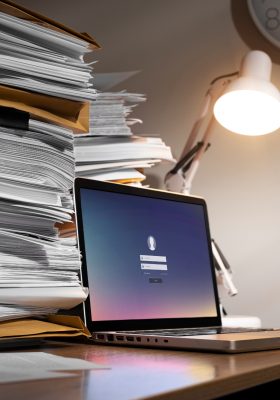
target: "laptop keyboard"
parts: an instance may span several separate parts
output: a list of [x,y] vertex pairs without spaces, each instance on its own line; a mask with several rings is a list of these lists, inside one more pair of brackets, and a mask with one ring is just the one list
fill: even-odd
[[266,331],[268,329],[256,328],[234,328],[220,327],[210,328],[189,328],[167,329],[148,330],[134,331],[122,331],[122,333],[128,334],[132,334],[163,336],[174,336],[174,337],[202,335],[222,334],[233,333],[256,332],[262,331]]

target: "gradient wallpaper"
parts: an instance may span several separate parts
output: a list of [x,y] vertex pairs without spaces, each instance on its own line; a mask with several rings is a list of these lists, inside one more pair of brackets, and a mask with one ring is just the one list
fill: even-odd
[[[123,194],[92,189],[81,189],[81,202],[91,307],[93,321],[143,319],[172,318],[204,317],[217,316],[207,243],[203,207],[195,204]],[[166,261],[145,261],[149,269],[141,269],[141,257],[157,259]],[[155,238],[156,250],[149,250],[149,236]]]

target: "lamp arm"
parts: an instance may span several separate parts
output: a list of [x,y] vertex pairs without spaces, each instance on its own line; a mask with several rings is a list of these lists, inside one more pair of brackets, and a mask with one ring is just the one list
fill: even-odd
[[212,102],[211,99],[211,95],[209,91],[205,94],[204,100],[201,107],[199,115],[197,119],[194,123],[191,131],[188,137],[187,141],[183,150],[180,157],[179,161],[188,153],[190,152],[193,147],[199,133],[201,126],[205,119],[208,114]]
[[206,92],[199,116],[194,123],[191,131],[189,135],[186,143],[179,159],[175,166],[166,174],[164,182],[167,190],[182,193],[186,193],[185,186],[185,173],[183,172],[183,168],[185,164],[189,164],[191,166],[193,163],[193,159],[195,154],[200,148],[204,144],[197,144],[197,148],[194,144],[197,139],[201,126],[205,119],[208,114],[211,103],[211,97],[209,91]]
[[231,276],[232,274],[231,270],[227,262],[224,257],[219,248],[213,239],[211,241],[212,251],[214,259],[215,265],[215,269],[218,275],[221,276],[222,281],[224,286],[227,290],[229,295],[232,296],[236,295],[239,292],[234,284]]
[[213,135],[213,131],[214,131],[213,127],[216,122],[214,116],[211,116],[211,118],[204,133],[201,143],[202,143],[201,147],[199,149],[193,159],[188,170],[184,174],[184,184],[182,193],[187,194],[189,194],[191,189],[192,182],[200,164],[200,161],[202,157],[209,145],[211,136]]
[[[212,111],[213,110],[213,106],[216,100],[222,93],[225,87],[231,79],[234,76],[238,74],[238,72],[234,72],[226,75],[219,76],[212,81],[209,88],[206,93],[197,119],[194,123],[183,150],[179,159],[175,166],[166,174],[164,182],[167,190],[173,191],[186,194],[189,194],[192,182],[199,166],[201,158],[208,147],[210,138],[213,132],[214,119]],[[210,112],[211,112],[211,117],[203,136],[202,140],[195,144],[203,123]]]
[[[201,158],[209,146],[211,137],[214,131],[214,127],[215,121],[213,113],[213,107],[216,100],[223,92],[225,87],[230,81],[232,77],[236,76],[239,72],[229,74],[218,77],[211,82],[209,89],[206,93],[199,115],[192,128],[179,160],[173,168],[166,174],[165,181],[165,189],[189,195],[192,182],[199,166]],[[224,286],[227,290],[229,295],[233,296],[238,292],[231,278],[231,270],[227,262],[214,241],[212,239],[212,251],[214,259],[216,272],[221,278]],[[210,112],[211,116],[205,130],[201,141],[196,142],[203,123]]]

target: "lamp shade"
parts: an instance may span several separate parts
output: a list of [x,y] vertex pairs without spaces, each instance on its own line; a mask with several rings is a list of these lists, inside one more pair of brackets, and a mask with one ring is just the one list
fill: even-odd
[[250,51],[244,58],[241,67],[240,73],[238,78],[229,83],[222,95],[218,99],[215,104],[213,110],[215,117],[220,124],[229,130],[239,134],[256,136],[270,133],[279,128],[280,128],[280,95],[279,91],[270,81],[272,63],[268,55],[261,51]]

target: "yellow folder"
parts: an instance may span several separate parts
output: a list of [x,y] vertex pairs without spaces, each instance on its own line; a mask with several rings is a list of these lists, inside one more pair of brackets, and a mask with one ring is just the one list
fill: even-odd
[[89,128],[89,102],[79,102],[46,95],[34,93],[23,90],[13,88],[6,86],[0,85],[0,106],[9,107],[27,112],[32,116],[34,116],[38,119],[46,120],[54,123],[58,125],[64,126],[78,132],[88,132]]
[[18,340],[37,339],[60,338],[70,338],[82,337],[86,338],[90,337],[90,333],[78,316],[68,315],[51,315],[46,320],[42,320],[30,318],[0,322],[0,348],[1,346],[1,342],[7,343],[8,340]]

